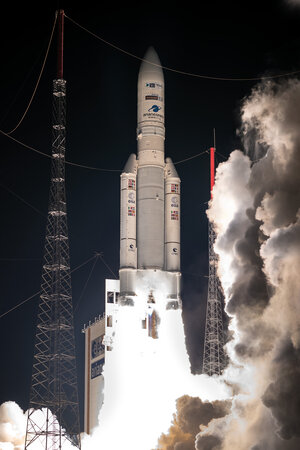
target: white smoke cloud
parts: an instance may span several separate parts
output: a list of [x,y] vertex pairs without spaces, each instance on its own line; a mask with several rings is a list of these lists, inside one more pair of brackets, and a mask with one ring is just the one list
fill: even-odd
[[26,416],[20,407],[16,403],[12,401],[8,401],[0,405],[0,450],[14,450],[20,449],[24,447],[25,434],[26,430]]
[[[24,412],[14,401],[9,401],[0,405],[0,450],[24,450],[28,412]],[[59,426],[55,416],[52,416],[51,412],[47,414],[47,409],[44,408],[39,410],[35,410],[31,416],[32,419],[37,426],[36,429],[41,431],[46,429],[47,420],[54,425],[55,429],[59,429]],[[45,434],[41,433],[40,437],[36,438],[30,445],[31,450],[44,450],[46,447],[46,439]],[[62,441],[62,449],[69,450],[75,449],[67,438],[63,436]],[[48,439],[48,448],[51,448],[51,435]]]
[[[196,439],[196,448],[231,450],[269,450],[298,449],[300,444],[300,385],[300,278],[298,273],[300,259],[300,81],[289,80],[277,84],[269,82],[256,87],[242,107],[242,133],[247,155],[234,151],[228,161],[218,166],[214,196],[208,215],[214,222],[218,234],[216,250],[220,257],[219,272],[225,292],[227,312],[232,316],[233,340],[228,345],[231,364],[224,376],[228,381],[236,385],[238,394],[234,398],[231,414],[212,420],[208,426],[202,428]],[[249,156],[256,161],[251,164]]]

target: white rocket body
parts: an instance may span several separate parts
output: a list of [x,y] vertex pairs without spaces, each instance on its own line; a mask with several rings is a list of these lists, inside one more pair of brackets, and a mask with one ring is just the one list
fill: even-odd
[[164,148],[165,135],[164,116],[164,78],[159,59],[155,51],[151,47],[147,52],[140,69],[138,81],[138,92],[137,131],[138,151],[137,155],[131,154],[121,176],[120,272],[120,300],[127,303],[133,301],[141,284],[145,290],[144,282],[147,278],[147,289],[155,295],[155,291],[164,285],[164,289],[167,293],[167,308],[178,308],[181,304],[180,293],[180,179],[170,158],[165,159]]

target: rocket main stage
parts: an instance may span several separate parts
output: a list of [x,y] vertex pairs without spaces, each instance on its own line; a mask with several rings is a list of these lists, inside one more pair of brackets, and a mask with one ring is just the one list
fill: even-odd
[[[140,286],[148,290],[149,302],[155,302],[155,292],[164,285],[166,292],[166,309],[176,309],[181,306],[180,293],[180,179],[170,158],[165,159],[164,146],[165,137],[164,114],[164,77],[159,58],[153,48],[149,48],[140,69],[138,83],[137,134],[138,150],[137,155],[131,154],[121,175],[121,208],[120,241],[120,291],[119,304],[133,304]],[[147,286],[143,283],[147,277]]]

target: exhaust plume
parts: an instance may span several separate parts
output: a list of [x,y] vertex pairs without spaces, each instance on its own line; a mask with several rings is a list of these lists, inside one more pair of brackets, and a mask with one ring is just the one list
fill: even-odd
[[[185,395],[177,400],[176,405],[177,411],[175,416],[174,414],[173,422],[167,435],[163,433],[159,440],[158,447],[161,450],[170,450],[174,449],[179,450],[195,450],[195,436],[199,433],[200,427],[204,425],[207,426],[211,419],[223,417],[230,412],[230,407],[231,403],[229,400],[209,402],[204,402],[199,398]],[[209,437],[209,441],[215,441],[215,437]]]

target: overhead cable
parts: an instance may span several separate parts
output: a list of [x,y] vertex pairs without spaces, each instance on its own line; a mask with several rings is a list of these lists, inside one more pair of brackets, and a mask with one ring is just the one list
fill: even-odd
[[16,262],[23,261],[21,262],[27,261],[25,262],[30,261],[41,261],[41,259],[39,258],[0,258],[0,262]]
[[204,79],[220,81],[237,81],[241,82],[246,81],[256,81],[268,79],[274,79],[296,74],[300,73],[300,70],[288,72],[281,74],[267,76],[251,77],[227,77],[211,76],[182,71],[165,66],[154,63],[125,50],[121,48],[102,38],[81,25],[73,19],[64,14],[67,19],[77,26],[91,35],[105,44],[113,48],[118,51],[138,60],[145,62],[154,66],[160,67],[165,70],[188,76]]
[[[2,130],[0,130],[0,133],[5,136],[17,143],[30,150],[50,159],[54,159],[51,155],[41,151],[15,138]],[[121,170],[115,169],[106,169],[95,167],[85,165],[76,163],[69,161],[66,160],[65,163],[66,164],[73,166],[87,169],[92,170],[107,172],[121,172]]]
[[34,90],[27,106],[21,118],[17,124],[11,131],[7,132],[8,135],[12,134],[20,125],[23,121],[28,111],[35,96],[41,77],[43,73],[46,62],[48,57],[49,51],[51,45],[54,32],[57,19],[57,12],[56,10],[54,22],[51,33],[48,45],[43,63],[41,69],[40,73],[35,86]]
[[198,157],[203,155],[204,154],[209,152],[206,150],[202,152],[193,156],[189,157],[179,161],[175,162],[174,161],[174,165],[178,165],[179,164],[190,160]]
[[98,260],[98,254],[96,254],[95,257],[94,262],[92,266],[91,270],[85,283],[83,288],[76,305],[74,308],[74,314],[75,314],[78,308],[82,298],[84,294],[90,279],[96,264]]
[[[48,158],[49,159],[53,159],[53,157],[52,156],[33,147],[15,138],[2,130],[0,130],[0,133],[5,136],[24,147],[43,156]],[[122,170],[118,169],[108,169],[90,166],[85,165],[68,161],[66,159],[65,164],[81,168],[98,171],[105,172],[117,172],[121,174]],[[198,157],[208,152],[207,151],[207,150],[200,153],[184,159],[176,162],[173,164],[177,165],[179,164]]]
[[17,194],[9,188],[1,183],[0,182],[0,187],[1,187],[6,190],[11,194],[17,198],[25,204],[31,208],[40,215],[44,217],[44,218],[48,216],[42,212],[35,207],[19,195]]
[[99,256],[101,260],[108,269],[116,279],[118,278],[116,274],[113,271],[106,261],[105,261],[103,257],[103,253],[96,253],[97,256]]
[[[11,312],[29,301],[38,295],[43,291],[41,290],[39,290],[39,291],[22,301],[7,311],[0,315],[0,319],[5,316]],[[79,269],[85,265],[93,259],[97,257],[97,255],[94,255],[94,256],[90,258],[81,264],[79,265],[70,272],[71,274]]]

